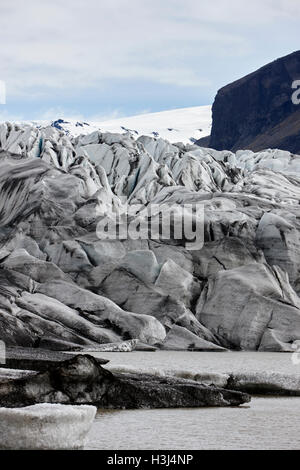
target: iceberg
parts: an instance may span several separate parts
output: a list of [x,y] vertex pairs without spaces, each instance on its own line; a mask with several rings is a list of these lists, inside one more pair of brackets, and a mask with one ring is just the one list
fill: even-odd
[[86,405],[76,406],[72,406],[57,404],[39,404],[22,408],[0,408],[0,450],[62,450],[81,449],[84,447],[88,433],[91,427],[97,411],[96,407]]

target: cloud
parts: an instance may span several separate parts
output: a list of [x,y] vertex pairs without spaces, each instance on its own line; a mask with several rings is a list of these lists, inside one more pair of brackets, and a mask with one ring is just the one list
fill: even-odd
[[6,85],[4,81],[0,80],[0,104],[5,104],[6,102]]
[[2,110],[2,108],[0,108],[0,123],[3,122],[16,122],[25,120],[24,115],[20,113],[12,113],[5,111],[7,110]]
[[206,22],[217,24],[223,24],[249,26],[258,25],[267,25],[274,21],[281,21],[287,18],[292,19],[299,17],[300,11],[300,5],[298,0],[254,0],[250,1],[246,0],[216,0],[212,2],[197,2],[193,0],[186,0],[182,16],[189,20],[191,17],[196,21],[200,21],[204,18]]
[[[61,106],[56,106],[58,107],[53,107],[48,109],[42,113],[37,117],[41,120],[49,121],[50,120],[54,120],[58,118],[67,119],[77,121],[83,121],[87,118],[81,112],[74,110],[70,109],[66,109]],[[98,122],[120,118],[125,116],[121,113],[119,109],[115,109],[108,113],[100,114],[93,114],[88,116],[88,120],[92,122]]]
[[76,110],[65,109],[61,106],[57,106],[48,109],[40,114],[39,118],[42,120],[54,120],[58,118],[58,117],[63,119],[67,118],[71,120],[77,120],[79,121],[84,119],[84,117],[81,113],[76,111]]

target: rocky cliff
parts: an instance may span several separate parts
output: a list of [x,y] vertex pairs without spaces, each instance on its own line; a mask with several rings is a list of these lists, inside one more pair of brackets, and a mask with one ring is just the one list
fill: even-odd
[[224,87],[218,92],[213,105],[213,120],[212,131],[209,146],[219,150],[230,150],[249,149],[257,151],[269,148],[277,148],[289,151],[293,153],[300,153],[300,105],[292,103],[292,95],[294,91],[291,86],[295,80],[300,80],[300,50],[285,57],[279,59],[265,66],[253,73]]
[[[10,346],[42,347],[54,349],[95,348],[101,344],[133,339],[165,349],[213,350],[234,349],[272,351],[293,351],[300,339],[300,214],[299,209],[300,187],[300,157],[287,152],[271,150],[263,152],[240,151],[236,153],[200,148],[194,145],[172,144],[160,139],[98,132],[73,138],[56,129],[5,124],[0,127],[0,283],[0,339]],[[133,207],[146,208],[154,204],[180,207],[185,210],[186,204],[201,204],[204,211],[204,246],[192,251],[188,246],[186,239],[175,237],[174,222],[169,233],[158,233],[140,238],[121,236],[106,240],[99,226],[104,219],[111,219],[124,208],[124,197],[130,211]],[[143,216],[139,212],[130,216],[126,223],[140,224]],[[153,212],[145,218],[160,221],[160,214]],[[193,214],[188,213],[194,223]]]

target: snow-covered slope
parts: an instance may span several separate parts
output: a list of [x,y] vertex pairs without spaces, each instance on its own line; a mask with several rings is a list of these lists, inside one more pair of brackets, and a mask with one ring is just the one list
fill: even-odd
[[125,129],[130,131],[137,135],[148,135],[154,137],[160,137],[171,142],[177,142],[190,143],[195,141],[210,134],[212,121],[211,114],[211,106],[199,106],[155,113],[152,113],[106,121],[99,124],[103,132],[120,132]]
[[101,130],[101,132],[115,132],[120,133],[129,132],[136,138],[142,135],[147,135],[153,137],[160,137],[167,140],[172,143],[178,142],[191,143],[210,134],[212,121],[211,114],[211,106],[198,106],[154,113],[143,114],[139,115],[98,122],[93,121],[89,122],[78,121],[66,119],[58,119],[55,121],[37,121],[29,123],[39,127],[43,127],[51,125],[60,130],[64,130],[66,133],[75,137],[81,134],[89,134],[95,131]]

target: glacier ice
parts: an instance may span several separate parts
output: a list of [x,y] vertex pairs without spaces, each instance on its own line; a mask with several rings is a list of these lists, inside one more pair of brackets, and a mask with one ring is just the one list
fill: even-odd
[[93,406],[85,405],[76,406],[56,404],[39,404],[22,408],[0,408],[0,449],[5,450],[63,450],[80,449],[84,447],[88,433],[90,429],[96,414],[97,408]]
[[[184,346],[195,334],[199,339],[198,345],[208,342],[220,348],[291,351],[294,342],[300,340],[300,263],[299,259],[300,241],[299,203],[300,197],[300,156],[274,149],[256,153],[246,150],[235,153],[204,148],[189,144],[170,142],[159,137],[104,132],[91,128],[89,133],[66,133],[61,126],[38,126],[26,124],[5,123],[0,125],[0,330],[2,338],[8,345],[61,347],[95,349],[102,344],[136,340],[161,347],[174,335],[174,340]],[[172,234],[167,238],[101,240],[97,234],[98,222],[124,209],[124,199],[131,208],[137,205],[164,204],[173,205],[202,204],[204,208],[204,247],[200,250],[188,251],[184,240],[177,240]]]

